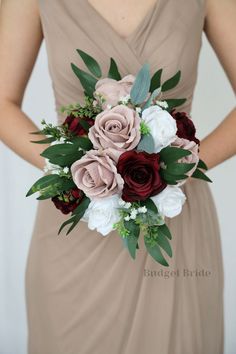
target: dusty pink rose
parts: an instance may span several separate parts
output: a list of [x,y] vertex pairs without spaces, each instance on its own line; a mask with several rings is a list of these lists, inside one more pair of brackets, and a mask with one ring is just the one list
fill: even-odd
[[89,138],[93,144],[94,148],[97,149],[104,148],[102,149],[110,148],[122,152],[126,150],[131,150],[135,148],[138,144],[140,140],[141,136],[140,129],[140,118],[137,112],[130,108],[123,105],[119,105],[109,110],[107,110],[97,115],[94,126],[90,128],[88,135]]
[[81,159],[73,163],[71,167],[71,171],[73,180],[77,187],[85,193],[90,199],[96,198],[100,198],[110,196],[116,194],[120,194],[123,188],[124,183],[122,177],[117,173],[116,164],[116,158],[109,149],[101,151],[95,150],[91,150],[86,153]]
[[192,154],[185,157],[179,160],[178,162],[185,163],[195,163],[195,165],[190,171],[185,174],[189,176],[189,177],[193,174],[197,167],[198,161],[199,163],[199,158],[198,149],[199,147],[197,143],[193,141],[189,141],[189,140],[177,137],[175,141],[170,145],[173,146],[181,148],[188,150],[192,152]]
[[136,78],[132,75],[127,75],[121,80],[117,81],[113,79],[108,78],[102,79],[98,81],[95,87],[95,91],[94,96],[99,99],[100,95],[101,96],[105,99],[105,101],[102,105],[103,109],[107,108],[108,105],[115,106],[117,105],[121,98],[126,96],[130,94],[131,89],[135,79]]

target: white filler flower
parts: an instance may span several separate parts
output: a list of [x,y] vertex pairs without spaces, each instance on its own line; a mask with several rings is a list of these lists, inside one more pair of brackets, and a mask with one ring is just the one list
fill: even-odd
[[179,187],[173,186],[167,186],[162,192],[152,197],[151,198],[155,204],[160,214],[167,217],[172,218],[180,214],[182,210],[182,207],[186,199],[185,195]]
[[104,236],[110,233],[113,229],[113,225],[119,221],[120,217],[118,208],[120,208],[119,204],[120,196],[114,194],[113,196],[102,198],[93,199],[90,203],[88,208],[85,213],[82,220],[88,222],[88,228],[92,230],[96,230]]
[[160,107],[155,105],[144,110],[142,114],[142,119],[150,129],[150,131],[155,143],[155,152],[157,153],[161,151],[161,149],[171,144],[176,138],[177,127],[175,119],[166,111]]

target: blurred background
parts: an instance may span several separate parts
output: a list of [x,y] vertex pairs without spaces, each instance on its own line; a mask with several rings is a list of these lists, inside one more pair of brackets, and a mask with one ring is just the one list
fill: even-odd
[[[0,354],[26,354],[27,327],[26,320],[24,287],[25,265],[35,217],[37,202],[35,197],[24,198],[29,187],[43,174],[38,170],[20,158],[6,147],[0,143],[0,164],[1,168],[0,183],[0,299]],[[225,354],[236,354],[236,308],[235,304],[236,292],[236,242],[235,207],[236,191],[235,187],[236,175],[236,159],[232,158],[210,171],[209,176],[215,181],[211,186],[217,209],[220,223],[224,263],[225,281]],[[200,138],[204,137],[218,125],[235,104],[235,97],[232,89],[213,51],[203,35],[203,41],[199,64],[199,74],[195,94],[192,115]],[[43,118],[52,123],[56,123],[56,114],[54,110],[54,101],[51,82],[49,77],[45,44],[43,44],[25,94],[23,109],[39,127]]]

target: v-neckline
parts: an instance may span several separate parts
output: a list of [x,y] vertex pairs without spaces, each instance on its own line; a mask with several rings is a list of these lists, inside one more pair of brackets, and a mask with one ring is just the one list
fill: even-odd
[[151,19],[154,12],[158,10],[159,6],[160,6],[161,0],[156,0],[155,2],[147,12],[143,19],[142,19],[136,27],[128,36],[124,37],[122,37],[108,21],[108,20],[103,17],[100,13],[89,1],[90,0],[84,0],[87,5],[89,8],[95,15],[107,28],[109,30],[114,33],[114,35],[124,42],[129,43],[129,42],[143,27],[147,21],[147,20]]

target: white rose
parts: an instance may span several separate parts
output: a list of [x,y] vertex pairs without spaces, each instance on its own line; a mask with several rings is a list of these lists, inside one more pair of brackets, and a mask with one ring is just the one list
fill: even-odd
[[142,119],[150,129],[150,132],[154,140],[155,144],[155,152],[157,153],[161,151],[161,149],[171,144],[176,138],[177,127],[175,119],[166,111],[160,107],[155,105],[144,110],[142,114]]
[[172,218],[180,214],[182,210],[182,207],[186,199],[185,195],[179,187],[173,186],[167,186],[162,192],[152,197],[151,198],[155,204],[157,208],[159,213],[167,217]]
[[120,208],[119,203],[120,197],[117,195],[113,195],[113,196],[97,199],[92,200],[89,205],[88,209],[86,210],[82,220],[88,222],[88,228],[92,230],[96,230],[104,236],[110,233],[113,228],[113,224],[119,221],[120,219],[118,208]]

